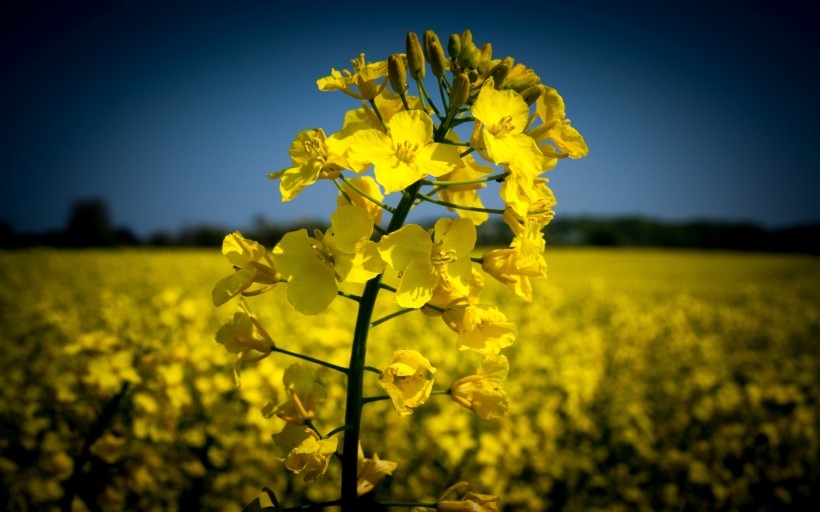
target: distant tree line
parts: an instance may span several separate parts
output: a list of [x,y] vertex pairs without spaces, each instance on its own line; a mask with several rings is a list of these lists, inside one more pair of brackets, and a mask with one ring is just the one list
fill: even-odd
[[[711,249],[747,251],[819,253],[816,241],[820,239],[820,224],[777,229],[767,229],[752,223],[736,223],[713,221],[667,222],[636,216],[611,218],[589,217],[557,218],[550,223],[545,230],[548,243],[553,246],[608,246]],[[184,227],[175,232],[159,231],[141,240],[126,228],[113,227],[107,203],[101,199],[93,198],[74,202],[72,206],[65,230],[43,233],[15,233],[9,225],[0,221],[0,248],[18,248],[39,246],[72,248],[145,246],[152,247],[220,247],[224,236],[236,229],[206,224]],[[241,230],[244,236],[258,241],[268,247],[273,247],[285,233],[302,228],[327,230],[327,224],[317,220],[304,220],[281,224],[258,216],[250,227]],[[481,227],[477,246],[501,246],[509,244],[512,238],[511,230],[499,219],[493,219]]]

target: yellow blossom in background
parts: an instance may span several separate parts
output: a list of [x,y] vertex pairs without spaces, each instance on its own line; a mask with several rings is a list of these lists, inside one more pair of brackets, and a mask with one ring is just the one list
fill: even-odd
[[468,295],[472,273],[470,254],[476,242],[476,230],[471,220],[461,218],[452,220],[444,218],[437,221],[431,233],[414,224],[407,225],[381,239],[378,245],[378,249],[383,259],[390,267],[399,272],[401,279],[396,295],[396,303],[403,307],[419,308],[432,298],[434,290],[441,282],[449,283],[463,295]]
[[315,373],[312,369],[301,363],[293,363],[285,370],[283,380],[285,390],[289,399],[275,406],[268,404],[263,410],[263,416],[268,417],[275,415],[287,422],[296,425],[304,425],[306,421],[312,421],[315,417],[315,406],[324,402],[327,398],[327,392],[324,386],[315,380]]
[[352,135],[349,148],[349,157],[351,161],[373,163],[375,178],[387,194],[401,190],[429,174],[437,177],[450,172],[462,164],[457,146],[437,143],[433,141],[433,123],[429,115],[419,110],[397,112],[388,123],[388,134],[374,129],[361,130]]
[[381,272],[384,267],[375,243],[369,240],[373,230],[373,219],[368,211],[353,205],[339,206],[331,217],[331,226],[324,235],[320,230],[314,230],[314,237],[309,237],[306,229],[287,233],[273,249],[274,262],[287,279],[287,296],[292,305],[303,314],[318,314],[325,310],[338,294],[338,283],[345,282],[363,283]]
[[357,494],[360,496],[369,492],[386,476],[391,475],[393,471],[397,468],[398,463],[393,461],[383,460],[379,458],[378,454],[374,453],[372,459],[365,458],[361,444],[359,444],[358,459],[358,467]]
[[342,206],[352,204],[369,212],[373,218],[373,222],[376,226],[380,224],[383,211],[382,207],[366,197],[362,193],[379,202],[383,201],[384,197],[378,185],[372,177],[368,176],[350,178],[341,186],[344,193],[340,193],[337,199],[337,205]]
[[389,396],[397,412],[402,416],[410,415],[413,409],[424,404],[432,391],[433,379],[436,370],[425,357],[415,350],[397,350],[391,363],[379,378],[379,382]]
[[258,283],[266,285],[273,285],[279,282],[281,276],[275,269],[273,263],[264,246],[252,240],[246,239],[238,231],[226,236],[223,241],[222,253],[237,270],[229,276],[217,282],[212,291],[212,299],[215,306],[220,306],[247,289],[254,283]]
[[459,300],[447,307],[442,317],[446,325],[458,333],[458,349],[463,350],[469,349],[487,355],[496,355],[504,348],[511,345],[517,337],[517,329],[514,323],[508,322],[506,316],[495,307],[478,304],[472,304],[465,300]]
[[[542,124],[526,132],[539,143],[550,140],[564,153],[556,156],[568,156],[572,158],[580,158],[588,155],[588,149],[585,140],[578,130],[570,125],[570,120],[566,119],[565,106],[563,99],[554,88],[542,85],[542,93],[536,102],[536,113],[541,120]],[[555,155],[554,151],[549,151],[545,146],[540,145],[545,155]]]
[[338,438],[334,437],[322,439],[312,430],[306,429],[307,436],[300,444],[290,451],[285,460],[285,466],[292,471],[298,474],[304,472],[304,482],[310,482],[315,481],[323,476],[327,469],[330,459],[335,452],[338,445]]
[[535,141],[523,132],[527,125],[529,117],[529,107],[517,92],[510,90],[496,91],[493,79],[489,78],[483,85],[473,106],[472,112],[476,119],[473,134],[471,138],[471,146],[480,151],[486,149],[489,158],[494,164],[507,166],[511,172],[520,176],[528,182],[544,171],[544,158]]
[[457,403],[479,415],[482,419],[489,420],[502,419],[508,415],[508,400],[506,392],[501,388],[501,383],[506,379],[509,369],[509,363],[504,355],[486,357],[482,362],[476,373],[458,380],[451,385],[451,397]]
[[293,166],[278,172],[269,174],[268,179],[280,179],[279,185],[283,203],[289,201],[296,197],[304,188],[314,183],[319,179],[335,179],[348,164],[344,156],[345,147],[335,138],[328,138],[321,128],[299,131],[288,152],[292,160]]
[[[387,60],[373,63],[366,62],[363,52],[356,58],[351,60],[353,67],[353,72],[346,70],[338,71],[332,68],[331,75],[317,80],[317,87],[323,91],[329,91],[340,90],[356,99],[367,100],[373,99],[386,86],[387,66]],[[376,83],[379,79],[383,79],[380,83]]]

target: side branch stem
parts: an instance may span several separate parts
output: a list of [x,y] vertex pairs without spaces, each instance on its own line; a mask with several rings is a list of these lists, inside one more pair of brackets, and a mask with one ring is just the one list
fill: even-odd
[[310,356],[303,354],[292,352],[274,345],[271,349],[272,352],[278,352],[311,362],[318,365],[324,366],[342,373],[346,374],[348,373],[348,369]]

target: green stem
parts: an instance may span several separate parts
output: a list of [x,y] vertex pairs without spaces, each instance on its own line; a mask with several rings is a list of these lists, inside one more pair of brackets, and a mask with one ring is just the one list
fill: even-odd
[[483,264],[484,260],[483,261],[483,257],[471,257],[471,261],[476,263]]
[[462,157],[466,156],[476,150],[472,147],[459,154],[459,157],[464,158]]
[[342,373],[347,374],[349,370],[346,368],[309,356],[303,354],[292,352],[274,345],[271,349],[272,352],[277,352],[292,356],[301,359],[335,370]]
[[334,500],[320,503],[300,505],[295,507],[289,507],[281,509],[281,512],[310,511],[315,510],[321,510],[325,508],[338,505],[342,503],[342,500]]
[[418,87],[421,94],[422,94],[429,104],[438,118],[441,119],[441,115],[430,97],[422,80],[417,80]]
[[[357,491],[358,467],[358,450],[361,426],[361,414],[363,402],[363,387],[368,335],[375,303],[380,289],[380,282],[383,274],[379,274],[367,282],[360,301],[353,338],[347,384],[345,419],[346,430],[343,443],[341,502],[342,512],[355,512],[360,510]],[[386,231],[390,234],[402,227],[412,206],[421,184],[417,182],[407,188],[395,210]]]
[[379,502],[379,505],[386,507],[414,507],[431,508],[436,509],[439,503],[406,502],[401,502],[395,501],[393,502]]
[[399,316],[417,310],[413,308],[405,308],[392,313],[370,323],[370,328],[375,327],[391,319]]
[[340,175],[339,177],[345,184],[363,197],[368,200],[387,211],[391,213],[395,213],[395,208],[392,207],[374,198],[363,191],[344,176]]
[[383,119],[377,106],[374,99],[370,99],[369,102],[374,112],[381,124],[385,132],[387,132],[388,131],[387,126]]
[[423,184],[427,185],[442,186],[477,184],[491,181],[502,180],[511,173],[508,172],[501,173],[481,178],[469,180],[454,180],[450,181],[432,180],[423,180]]
[[352,300],[356,302],[360,302],[361,298],[361,297],[357,295],[351,294],[341,291],[337,291],[337,295]]
[[417,196],[421,199],[432,203],[451,208],[464,210],[498,214],[503,214],[505,210],[499,209],[494,209],[474,207],[466,206],[434,199],[430,197],[420,193]]

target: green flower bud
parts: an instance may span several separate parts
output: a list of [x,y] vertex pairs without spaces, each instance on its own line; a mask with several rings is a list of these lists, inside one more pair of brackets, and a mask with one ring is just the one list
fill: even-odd
[[406,40],[406,53],[408,64],[408,70],[412,78],[416,80],[422,80],[425,75],[425,61],[423,51],[415,32],[408,32]]
[[457,59],[461,51],[461,39],[459,34],[451,34],[448,43],[448,55],[453,59]]
[[401,94],[405,93],[408,88],[405,66],[403,60],[399,54],[392,54],[388,59],[388,76],[391,87],[396,93]]
[[503,89],[511,89],[520,92],[539,83],[540,79],[533,70],[528,68],[520,63],[516,63],[510,70],[503,85]]
[[457,108],[463,106],[467,101],[470,91],[470,80],[466,73],[460,73],[454,77],[449,97],[451,108]]
[[494,80],[496,90],[497,89],[501,89],[502,82],[506,77],[510,70],[509,66],[506,61],[501,61],[489,70],[489,77],[492,77]]
[[424,42],[425,52],[430,63],[433,75],[437,77],[443,77],[447,68],[447,60],[445,56],[443,48],[437,35],[431,30],[425,32]]
[[481,48],[479,54],[478,61],[479,61],[476,67],[480,74],[484,74],[490,69],[492,62],[492,47],[490,43],[485,43]]
[[529,87],[520,93],[527,105],[531,105],[542,95],[543,91],[541,84]]

